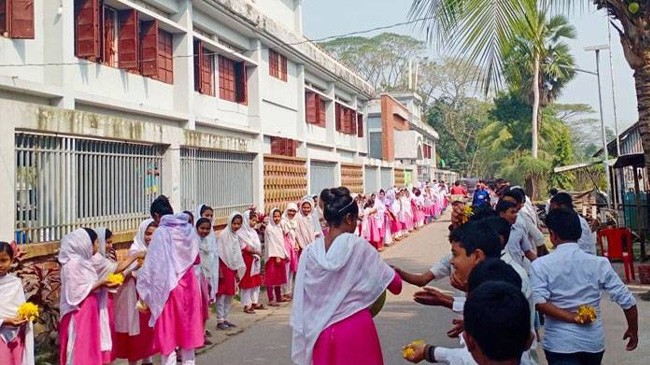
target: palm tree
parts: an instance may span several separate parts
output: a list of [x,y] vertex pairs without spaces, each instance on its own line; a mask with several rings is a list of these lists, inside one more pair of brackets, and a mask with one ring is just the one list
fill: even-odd
[[[561,40],[575,38],[575,30],[563,16],[555,16],[546,22],[544,15],[540,14],[537,21],[538,25],[532,28],[541,30],[539,37],[530,33],[531,28],[524,25],[517,28],[524,34],[515,34],[514,38],[506,47],[504,57],[505,61],[504,76],[509,89],[517,91],[532,106],[534,102],[534,93],[535,89],[533,79],[535,71],[533,61],[536,48],[540,51],[539,81],[537,87],[539,94],[539,107],[544,108],[554,102],[564,88],[575,76],[575,62],[567,44]],[[540,45],[534,45],[538,41]]]
[[[552,5],[567,12],[574,10],[577,0],[414,0],[409,14],[412,19],[428,19],[422,24],[430,40],[436,39],[438,45],[458,55],[462,54],[477,61],[485,70],[481,79],[485,90],[489,90],[491,84],[499,86],[504,64],[502,51],[505,43],[513,38],[515,26],[522,18],[535,20],[533,9],[548,9]],[[634,72],[643,144],[646,155],[646,166],[650,169],[650,36],[650,8],[647,1],[621,0],[582,0],[577,7],[583,7],[591,2],[597,9],[605,9],[614,27],[619,33],[626,60]],[[539,65],[540,59],[535,57],[532,64]],[[534,81],[540,81],[538,76]]]

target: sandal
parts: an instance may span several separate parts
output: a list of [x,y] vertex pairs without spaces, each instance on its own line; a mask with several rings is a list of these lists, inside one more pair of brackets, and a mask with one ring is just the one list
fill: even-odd
[[262,304],[253,304],[252,307],[255,310],[266,310],[267,308]]
[[249,314],[255,314],[254,308],[246,306],[248,307],[244,307],[243,312]]
[[281,305],[277,303],[279,302],[270,302],[268,305],[271,307],[278,307]]
[[223,322],[228,326],[234,328],[238,327],[234,324],[228,321]]

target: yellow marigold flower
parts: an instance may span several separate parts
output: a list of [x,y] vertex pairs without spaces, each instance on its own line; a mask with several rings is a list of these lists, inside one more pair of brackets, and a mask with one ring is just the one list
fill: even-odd
[[402,352],[403,358],[409,360],[413,355],[414,357],[415,353],[414,347],[426,343],[422,340],[417,340],[412,342],[403,348]]
[[112,284],[116,284],[121,285],[124,281],[125,277],[121,274],[111,274],[107,277],[106,281]]
[[30,302],[26,302],[19,306],[17,313],[18,318],[27,320],[31,322],[35,321],[39,316],[39,310],[38,306]]
[[596,309],[592,306],[587,305],[583,305],[579,307],[577,312],[578,316],[578,322],[582,324],[588,322],[590,323],[595,321],[597,317],[597,313]]

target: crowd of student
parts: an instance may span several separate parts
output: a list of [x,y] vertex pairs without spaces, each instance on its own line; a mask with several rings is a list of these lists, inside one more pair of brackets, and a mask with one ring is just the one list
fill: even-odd
[[[456,364],[540,364],[537,347],[539,340],[548,364],[600,364],[605,350],[604,333],[600,307],[601,291],[608,292],[612,300],[624,309],[627,325],[623,338],[629,351],[634,350],[638,343],[638,315],[635,299],[605,258],[596,256],[594,236],[583,218],[574,211],[570,194],[558,193],[549,202],[549,212],[545,222],[554,250],[548,254],[536,210],[521,188],[502,182],[490,188],[480,183],[471,202],[465,202],[466,190],[457,183],[452,189],[452,222],[450,233],[451,252],[426,272],[417,274],[389,265],[359,237],[354,234],[359,208],[346,188],[332,189],[325,200],[325,216],[331,228],[328,235],[313,242],[303,253],[304,259],[299,266],[291,321],[293,330],[292,359],[297,364],[383,364],[382,353],[372,316],[387,291],[397,295],[401,292],[402,281],[424,288],[415,294],[414,300],[421,304],[447,307],[458,315],[450,324],[449,336],[460,338],[460,348],[451,349],[418,342],[404,345],[404,358],[415,363],[423,361]],[[451,296],[424,285],[446,277],[462,295]],[[583,314],[582,307],[595,310],[595,317]],[[543,338],[539,330],[541,318],[545,320]]]
[[[403,280],[419,287],[448,276],[453,286],[469,295],[452,297],[426,287],[413,298],[421,304],[445,306],[464,316],[454,320],[450,335],[461,337],[461,349],[449,349],[423,344],[410,344],[407,360],[469,364],[518,363],[535,364],[538,320],[535,309],[547,319],[542,345],[550,364],[598,364],[605,351],[600,313],[600,291],[605,289],[624,310],[628,321],[628,350],[635,349],[638,337],[635,300],[605,259],[595,256],[595,242],[590,230],[573,210],[569,195],[560,192],[551,199],[546,224],[556,251],[547,255],[536,212],[522,190],[504,185],[490,189],[480,184],[473,198],[471,214],[464,206],[467,193],[458,183],[449,191],[443,181],[404,189],[393,188],[367,196],[351,194],[347,188],[326,189],[317,197],[307,197],[282,211],[273,207],[267,216],[253,208],[229,215],[224,229],[216,235],[213,208],[201,204],[194,213],[187,211],[175,214],[167,198],[161,196],[151,204],[151,218],[141,222],[126,258],[118,260],[112,247],[111,230],[80,228],[63,237],[58,260],[61,266],[60,364],[107,364],[116,359],[127,359],[130,364],[152,364],[152,355],[161,354],[163,364],[195,364],[195,350],[211,340],[207,324],[210,304],[216,303],[217,329],[226,331],[237,326],[228,320],[233,298],[238,291],[246,314],[267,309],[260,301],[260,286],[265,285],[269,307],[293,300],[291,322],[293,330],[292,359],[296,364],[384,364],[373,318],[388,292],[400,294]],[[18,246],[0,242],[0,364],[29,365],[34,363],[32,324],[16,316],[17,309],[25,300],[21,280],[9,273]],[[453,208],[450,230],[451,253],[422,275],[387,265],[377,252],[440,216],[451,200]],[[593,323],[578,323],[576,312],[580,305],[593,305],[599,314]],[[110,279],[115,274],[123,274],[123,284]]]

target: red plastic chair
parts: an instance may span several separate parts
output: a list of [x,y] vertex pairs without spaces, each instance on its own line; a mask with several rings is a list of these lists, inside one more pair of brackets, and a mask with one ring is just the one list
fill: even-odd
[[[630,277],[635,281],[635,274],[633,261],[634,257],[632,248],[633,242],[632,232],[626,228],[608,228],[598,231],[598,243],[603,256],[608,258],[610,261],[614,259],[623,261],[625,272],[626,282],[630,282]],[[604,238],[607,242],[607,250],[604,249],[603,240]]]

